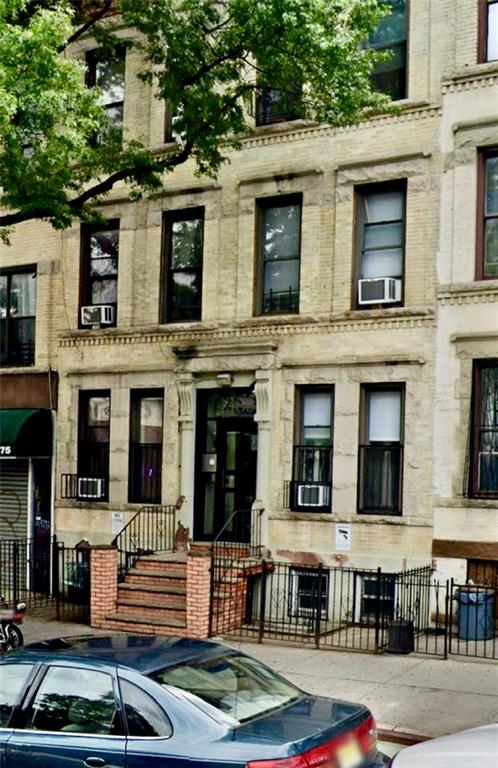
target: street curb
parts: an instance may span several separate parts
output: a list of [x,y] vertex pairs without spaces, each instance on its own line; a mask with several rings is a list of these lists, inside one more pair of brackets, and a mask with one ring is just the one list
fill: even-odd
[[383,741],[392,742],[406,746],[408,746],[435,738],[435,735],[429,735],[407,729],[400,729],[396,726],[391,726],[383,724],[381,725],[377,724],[377,730],[378,738]]

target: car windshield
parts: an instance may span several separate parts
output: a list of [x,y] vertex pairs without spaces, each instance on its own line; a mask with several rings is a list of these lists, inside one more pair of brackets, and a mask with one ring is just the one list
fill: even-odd
[[259,716],[286,705],[302,697],[302,692],[268,668],[252,658],[240,655],[225,655],[213,659],[201,660],[164,668],[153,673],[151,677],[162,685],[179,688],[199,698],[240,723]]

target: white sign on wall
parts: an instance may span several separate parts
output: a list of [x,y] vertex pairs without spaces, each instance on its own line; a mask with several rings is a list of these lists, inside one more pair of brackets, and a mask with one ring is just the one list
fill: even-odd
[[335,523],[335,551],[351,551],[352,532],[352,528],[351,523]]
[[111,514],[111,531],[113,535],[118,535],[124,526],[124,516],[123,512],[113,511]]

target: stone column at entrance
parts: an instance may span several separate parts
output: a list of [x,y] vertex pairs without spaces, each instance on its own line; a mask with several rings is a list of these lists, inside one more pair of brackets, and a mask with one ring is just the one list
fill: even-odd
[[[254,393],[256,400],[256,412],[254,418],[258,425],[258,443],[257,464],[256,497],[253,507],[253,512],[262,508],[268,512],[270,505],[270,481],[272,469],[271,458],[271,416],[272,394],[272,372],[268,370],[256,370],[255,375]],[[262,518],[261,540],[263,544],[267,542],[267,513]]]
[[185,498],[179,516],[183,525],[189,528],[191,537],[193,536],[193,499],[195,464],[195,385],[194,376],[189,373],[182,373],[179,377],[177,384],[179,400],[179,411],[180,453],[180,494]]

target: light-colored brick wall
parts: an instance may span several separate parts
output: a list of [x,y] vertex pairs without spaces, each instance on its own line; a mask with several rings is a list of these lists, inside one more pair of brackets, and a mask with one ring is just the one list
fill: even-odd
[[[336,129],[297,122],[258,129],[222,169],[217,180],[195,177],[190,161],[167,179],[164,196],[150,201],[130,202],[121,183],[102,206],[106,216],[120,218],[120,237],[117,329],[78,330],[80,267],[80,228],[76,225],[62,235],[37,222],[18,226],[10,248],[0,245],[1,266],[38,263],[37,339],[36,366],[57,368],[60,376],[58,424],[57,475],[76,472],[78,395],[81,389],[110,388],[112,400],[110,502],[78,503],[57,498],[56,529],[68,546],[84,536],[97,544],[111,541],[111,511],[123,511],[125,522],[138,507],[127,502],[130,388],[164,387],[163,502],[172,502],[181,491],[187,496],[181,520],[192,529],[192,486],[182,487],[182,479],[189,476],[183,463],[194,464],[195,388],[217,387],[216,374],[231,371],[235,386],[252,386],[257,372],[271,370],[271,405],[267,423],[269,437],[263,464],[268,474],[268,497],[263,499],[265,542],[272,551],[309,550],[335,564],[334,524],[346,521],[353,523],[352,550],[345,557],[354,565],[400,567],[405,560],[415,565],[430,559],[434,507],[438,537],[454,538],[462,519],[476,522],[470,535],[488,541],[498,512],[492,502],[478,512],[461,500],[470,400],[470,358],[497,355],[493,334],[498,329],[498,285],[474,283],[476,148],[497,143],[498,65],[477,63],[477,0],[411,0],[410,9],[408,96],[397,115],[381,116],[352,127]],[[355,187],[362,184],[407,179],[406,239],[403,307],[359,311],[352,300],[355,271]],[[402,382],[405,386],[403,513],[399,518],[357,515],[357,477],[361,384]],[[283,508],[283,484],[291,478],[295,387],[306,383],[335,385],[333,503],[331,515],[295,514]],[[295,193],[303,195],[300,314],[283,318],[254,316],[256,206],[259,198]],[[164,212],[198,206],[205,208],[202,322],[160,325],[161,235]],[[125,123],[130,136],[142,136],[156,147],[163,143],[164,108],[135,77],[137,62],[133,53],[127,60]],[[194,436],[185,450],[179,435],[177,386],[185,372],[193,377],[193,401],[187,433]],[[452,336],[474,331],[489,337],[489,345],[479,342],[465,358]],[[178,347],[192,350],[188,361],[174,353]],[[89,40],[76,47],[80,57],[92,45]]]

